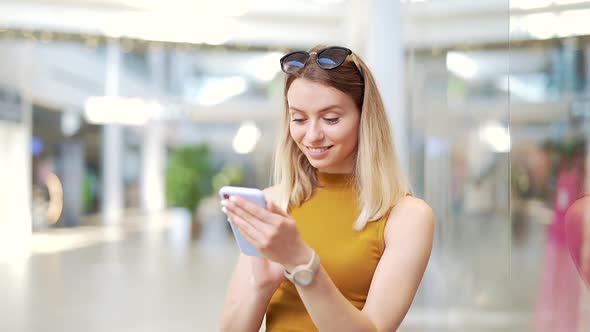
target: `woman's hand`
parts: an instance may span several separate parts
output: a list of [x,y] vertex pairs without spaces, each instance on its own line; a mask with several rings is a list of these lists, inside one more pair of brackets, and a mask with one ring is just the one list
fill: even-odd
[[280,264],[263,257],[250,256],[249,259],[252,272],[252,281],[255,288],[260,291],[264,291],[272,293],[278,288],[283,280],[285,280],[284,273],[284,267]]
[[227,214],[229,219],[238,229],[243,236],[265,257],[284,266],[289,272],[296,266],[307,263],[311,257],[311,249],[302,239],[294,221],[287,213],[275,205],[271,200],[267,199],[267,209],[262,208],[251,202],[236,196],[231,196],[229,200],[223,200],[221,203],[223,207],[222,210]]

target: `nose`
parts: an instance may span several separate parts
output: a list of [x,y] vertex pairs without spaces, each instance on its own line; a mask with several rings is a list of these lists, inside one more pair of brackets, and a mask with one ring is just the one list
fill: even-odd
[[324,139],[324,135],[323,130],[319,121],[314,121],[309,127],[306,133],[306,137],[308,142],[310,143],[314,143],[322,141]]

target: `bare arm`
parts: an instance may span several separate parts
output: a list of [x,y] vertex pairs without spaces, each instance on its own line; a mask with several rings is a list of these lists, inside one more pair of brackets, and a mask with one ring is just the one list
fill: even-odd
[[319,331],[360,331],[365,332],[378,331],[375,325],[369,318],[350,303],[342,294],[334,284],[324,269],[320,267],[312,283],[306,287],[296,286],[297,290],[303,302],[315,325]]
[[[263,257],[251,257],[240,253],[238,261],[233,273],[228,289],[220,325],[222,331],[259,331],[262,322],[269,302],[274,293],[284,279],[283,273],[284,269],[282,265],[271,261]],[[271,198],[273,188],[266,188],[265,193],[269,201]]]
[[221,322],[221,331],[259,331],[264,316],[269,302],[274,292],[274,289],[256,289],[250,279],[251,274],[248,257],[241,253],[233,273],[228,289],[224,306]]
[[430,257],[434,235],[435,218],[432,210],[424,201],[411,197],[406,197],[391,213],[385,231],[385,250],[375,272],[363,311],[376,325],[379,331],[395,331],[402,322],[412,303],[425,271]]

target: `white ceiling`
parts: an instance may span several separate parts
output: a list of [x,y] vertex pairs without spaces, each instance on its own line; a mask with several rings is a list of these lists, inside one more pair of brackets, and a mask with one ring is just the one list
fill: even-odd
[[[304,48],[320,43],[339,43],[359,49],[364,45],[354,45],[359,36],[366,36],[367,26],[372,21],[367,18],[374,2],[395,0],[165,0],[2,0],[0,4],[0,28],[7,27],[131,37],[152,40],[160,39],[196,43],[226,43],[254,46]],[[525,15],[544,13],[558,14],[562,12],[590,8],[590,1],[576,0],[488,0],[484,1],[458,0],[419,1],[407,0],[401,2],[404,43],[410,47],[425,48],[447,47],[455,45],[494,43],[534,38],[527,30],[526,23],[532,23],[537,31],[547,23],[520,19]]]
[[8,0],[0,3],[0,27],[27,28],[55,31],[134,37],[142,39],[198,43],[227,43],[258,46],[299,47],[322,42],[342,42],[347,37],[342,34],[343,26],[348,14],[348,1],[290,0],[264,0],[250,1],[228,0],[207,1],[199,0],[170,0],[166,1],[132,0],[110,0],[104,1],[82,0]]

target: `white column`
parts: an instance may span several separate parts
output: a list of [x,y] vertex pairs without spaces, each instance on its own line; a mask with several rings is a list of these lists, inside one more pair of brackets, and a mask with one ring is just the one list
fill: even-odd
[[367,4],[366,0],[348,0],[346,7],[346,19],[343,20],[341,29],[345,34],[346,38],[344,46],[349,47],[354,52],[358,54],[364,54],[364,47],[366,47],[366,38],[367,32],[365,27],[367,27],[368,21],[367,14],[368,16]]
[[[119,222],[122,214],[124,196],[123,195],[122,151],[123,139],[123,128],[119,125],[110,124],[103,126],[102,137],[102,213],[103,223],[114,223]],[[119,82],[121,55],[120,48],[117,41],[110,41],[107,47],[106,71],[105,84],[105,95],[110,96],[116,96],[119,92]]]
[[367,28],[366,60],[377,82],[388,114],[399,161],[403,170],[408,174],[409,168],[409,118],[405,104],[404,71],[404,61],[403,42],[401,32],[401,21],[400,2],[389,0],[370,0],[368,3],[369,9],[368,13]]
[[165,154],[164,137],[165,129],[163,124],[153,121],[144,126],[144,135],[142,145],[142,164],[140,184],[141,208],[146,212],[160,211],[164,209],[165,205],[164,170],[164,158]]
[[[164,209],[165,205],[164,171],[165,145],[165,128],[163,123],[158,119],[152,119],[143,129],[142,156],[140,187],[140,200],[142,210],[146,212],[160,211]],[[164,49],[159,46],[152,46],[149,51],[149,58],[151,78],[151,96],[154,98],[162,97],[164,87],[166,66]]]
[[27,256],[30,252],[32,226],[31,207],[31,116],[32,110],[27,88],[29,83],[31,65],[30,60],[32,49],[28,44],[14,52],[16,58],[13,63],[17,80],[16,86],[4,85],[0,86],[4,91],[4,96],[0,102],[0,107],[4,115],[0,121],[0,258],[0,262],[9,261],[15,258]]
[[31,208],[31,203],[30,140],[30,104],[22,105],[24,118],[22,123],[12,123],[0,121],[0,182],[3,186],[0,190],[0,262],[15,256],[20,256],[27,253],[30,243],[30,237],[32,229]]

